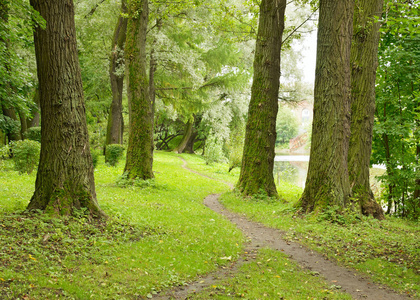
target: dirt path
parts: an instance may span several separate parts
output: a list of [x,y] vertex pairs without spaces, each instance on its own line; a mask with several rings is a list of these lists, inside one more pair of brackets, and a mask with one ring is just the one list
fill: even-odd
[[[264,225],[250,221],[243,216],[231,212],[227,210],[219,203],[218,199],[219,195],[210,195],[204,199],[204,204],[211,209],[227,218],[239,228],[249,239],[248,243],[245,250],[248,254],[244,253],[238,261],[225,268],[205,276],[185,287],[177,288],[153,298],[155,299],[180,299],[193,298],[192,293],[198,293],[203,289],[216,283],[218,280],[229,277],[233,277],[241,265],[248,261],[255,259],[259,247],[268,247],[282,252],[286,254],[304,268],[317,272],[332,284],[341,286],[342,290],[352,295],[354,299],[388,300],[409,299],[409,297],[398,294],[385,287],[372,282],[361,274],[354,270],[348,269],[337,265],[333,262],[297,243],[285,241],[283,238],[284,234],[278,230],[266,227]],[[183,167],[199,175],[210,178],[187,168],[185,160],[181,159],[185,162]]]

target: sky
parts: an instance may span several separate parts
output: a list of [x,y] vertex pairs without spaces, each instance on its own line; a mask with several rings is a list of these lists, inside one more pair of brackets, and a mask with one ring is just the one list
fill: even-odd
[[313,31],[302,38],[301,50],[303,54],[303,58],[300,65],[304,72],[304,81],[310,83],[314,84],[315,74],[316,49],[316,44],[317,32]]

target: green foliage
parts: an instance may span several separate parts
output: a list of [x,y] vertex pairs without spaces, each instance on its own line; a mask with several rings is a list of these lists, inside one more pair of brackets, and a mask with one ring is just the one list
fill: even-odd
[[419,204],[420,188],[418,184],[420,165],[419,161],[420,145],[419,117],[420,101],[420,94],[416,88],[420,85],[420,44],[418,38],[420,32],[417,19],[420,12],[419,4],[413,4],[409,2],[391,1],[386,1],[386,14],[381,27],[381,37],[379,49],[379,64],[376,82],[376,107],[373,140],[372,163],[386,165],[387,172],[380,178],[386,189],[382,201],[387,205],[387,213],[415,219],[420,218],[420,208]]
[[96,168],[98,166],[99,160],[100,154],[101,156],[100,150],[96,149],[92,149],[92,147],[90,150],[92,158],[93,167]]
[[276,131],[277,133],[276,144],[281,144],[288,143],[290,139],[297,136],[299,128],[299,124],[297,119],[291,109],[283,105],[280,105],[276,123]]
[[0,130],[7,134],[10,133],[16,133],[20,131],[20,122],[16,120],[14,120],[6,116],[2,115],[0,115]]
[[24,134],[27,139],[39,142],[41,142],[41,127],[32,127],[28,129]]
[[15,169],[20,173],[25,173],[30,174],[37,165],[39,161],[40,150],[41,146],[39,142],[30,140],[23,140],[21,141],[15,141],[11,143],[11,147],[13,155],[13,160],[15,165]]
[[116,165],[121,158],[123,157],[124,151],[124,146],[119,144],[111,144],[106,146],[105,157],[105,162],[110,165],[112,166],[116,166]]
[[225,148],[227,152],[228,161],[229,167],[229,173],[233,168],[237,167],[240,167],[242,162],[243,148],[244,144],[245,132],[245,128],[242,127],[244,126],[237,126],[231,130],[229,139],[225,144]]
[[9,158],[11,153],[10,154],[10,149],[9,145],[6,145],[0,148],[0,159],[5,159]]
[[204,157],[207,164],[212,164],[218,162],[224,162],[227,160],[226,159],[223,152],[223,147],[222,143],[218,141],[216,137],[212,134],[210,132],[210,136],[209,136],[206,141],[205,152]]

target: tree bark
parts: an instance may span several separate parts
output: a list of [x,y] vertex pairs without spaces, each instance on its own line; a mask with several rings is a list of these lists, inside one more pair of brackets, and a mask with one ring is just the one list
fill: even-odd
[[194,123],[192,120],[188,120],[187,124],[185,126],[184,134],[182,139],[178,146],[173,151],[180,154],[185,152],[184,151],[192,134],[193,130]]
[[278,196],[274,180],[273,172],[275,151],[276,129],[276,120],[278,109],[278,100],[280,73],[280,57],[282,36],[284,27],[284,16],[286,5],[286,0],[262,0],[260,6],[260,14],[254,62],[254,76],[251,91],[251,98],[249,106],[242,163],[242,168],[237,188],[244,196],[257,194],[263,191],[269,196]]
[[32,112],[33,114],[32,118],[28,120],[27,125],[28,128],[41,126],[40,125],[40,102],[39,87],[36,87],[34,97],[34,103],[36,104],[37,108],[36,110]]
[[375,109],[375,83],[378,60],[379,31],[380,23],[375,21],[374,16],[380,17],[382,12],[383,0],[356,0],[353,22],[353,33],[350,62],[351,64],[351,131],[349,147],[348,165],[352,198],[359,202],[360,210],[364,215],[371,215],[378,219],[384,219],[382,207],[375,201],[369,182],[370,161],[372,146],[372,137]]
[[298,204],[305,213],[337,205],[342,208],[349,204],[350,188],[347,165],[350,129],[350,52],[352,33],[354,1],[350,0],[320,0],[315,86],[314,93],[314,112],[310,158],[308,173],[304,192]]
[[85,109],[80,67],[77,52],[73,1],[67,1],[31,0],[31,4],[46,21],[46,29],[37,27],[34,34],[35,48],[40,95],[41,116],[42,120],[41,151],[39,164],[34,193],[28,206],[28,210],[39,209],[53,214],[70,215],[76,209],[84,208],[94,217],[106,216],[99,207],[96,198],[93,168],[86,122]]
[[125,55],[128,66],[128,77],[129,81],[128,86],[129,110],[130,121],[129,128],[129,138],[126,163],[124,172],[131,178],[149,179],[154,177],[152,169],[153,161],[153,150],[154,146],[153,139],[154,122],[153,117],[153,106],[150,98],[149,89],[148,77],[146,73],[146,39],[148,20],[148,0],[132,0],[129,4],[126,47],[125,48]]
[[107,145],[114,144],[123,144],[123,138],[124,124],[122,112],[122,101],[124,81],[124,48],[126,40],[127,24],[127,18],[122,15],[127,13],[127,4],[126,0],[121,0],[121,14],[118,20],[114,33],[110,58],[110,68],[109,72],[112,94],[112,100],[111,107],[108,118],[107,131],[104,152]]

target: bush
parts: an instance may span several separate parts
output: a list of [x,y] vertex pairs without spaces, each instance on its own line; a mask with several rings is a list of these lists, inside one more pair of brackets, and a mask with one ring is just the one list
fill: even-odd
[[91,152],[93,167],[96,168],[99,160],[100,152],[99,150],[93,149],[92,150],[92,147],[90,152]]
[[25,138],[34,141],[41,142],[41,127],[30,127],[24,134]]
[[0,148],[0,160],[3,159],[8,159],[10,156],[10,150],[9,145],[6,145]]
[[18,141],[11,143],[11,147],[13,155],[13,160],[15,165],[15,169],[21,173],[25,173],[30,174],[37,165],[39,161],[40,149],[41,146],[39,142],[30,140],[24,140],[22,141]]
[[207,138],[206,143],[206,145],[204,157],[205,160],[207,165],[210,165],[214,163],[221,162],[226,162],[226,158],[224,156],[223,149],[223,145],[219,142],[217,140],[213,135],[211,135]]
[[111,144],[106,146],[105,157],[105,162],[110,165],[113,166],[115,166],[123,155],[124,150],[124,146],[119,144]]

